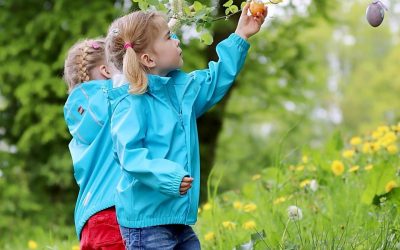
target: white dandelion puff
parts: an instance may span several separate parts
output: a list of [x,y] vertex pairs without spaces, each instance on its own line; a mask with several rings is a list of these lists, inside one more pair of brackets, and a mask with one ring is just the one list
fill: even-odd
[[294,221],[301,220],[303,216],[302,214],[302,210],[299,207],[295,206],[289,206],[289,208],[287,210],[289,219]]

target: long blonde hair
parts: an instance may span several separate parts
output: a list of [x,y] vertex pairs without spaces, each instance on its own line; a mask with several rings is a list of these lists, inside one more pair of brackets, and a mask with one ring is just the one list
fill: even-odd
[[136,11],[117,19],[110,25],[106,39],[106,53],[107,61],[115,66],[118,70],[122,71],[124,75],[130,84],[130,94],[142,94],[146,92],[148,85],[146,73],[148,72],[148,68],[140,63],[139,56],[147,50],[152,50],[153,43],[160,31],[160,18],[165,18],[162,13],[154,12],[150,12]]
[[75,87],[79,84],[93,79],[91,72],[92,69],[102,64],[105,64],[105,42],[104,38],[100,38],[96,39],[86,39],[78,42],[73,45],[69,50],[64,65],[64,80],[67,84],[69,92]]

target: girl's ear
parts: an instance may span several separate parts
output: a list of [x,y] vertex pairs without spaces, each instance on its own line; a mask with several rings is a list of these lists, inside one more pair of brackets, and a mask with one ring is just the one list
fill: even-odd
[[111,78],[111,74],[107,66],[105,65],[100,65],[99,68],[100,73],[104,78],[109,79]]
[[141,64],[150,69],[156,67],[156,63],[153,59],[151,55],[145,53],[140,56],[140,60]]

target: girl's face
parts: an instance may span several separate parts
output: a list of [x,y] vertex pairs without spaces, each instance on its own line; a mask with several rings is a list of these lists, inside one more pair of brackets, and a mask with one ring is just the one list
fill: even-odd
[[155,40],[153,44],[153,60],[155,64],[154,70],[160,75],[166,75],[171,71],[180,68],[183,64],[182,53],[182,49],[180,48],[180,44],[179,40],[171,38],[171,33],[167,23],[163,18],[160,22],[160,31]]

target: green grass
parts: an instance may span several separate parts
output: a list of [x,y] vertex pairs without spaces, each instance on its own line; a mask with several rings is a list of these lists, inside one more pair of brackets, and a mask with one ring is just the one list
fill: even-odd
[[[201,241],[203,249],[230,249],[248,243],[256,249],[400,249],[400,188],[396,187],[400,184],[400,164],[397,149],[399,144],[397,136],[400,130],[399,126],[381,127],[369,135],[364,136],[359,143],[343,143],[341,138],[336,137],[321,150],[303,152],[307,157],[298,160],[297,164],[291,165],[278,160],[275,165],[262,170],[238,189],[218,194],[218,187],[224,176],[215,176],[215,172],[211,173],[208,189],[209,201],[199,209],[199,219],[195,229]],[[26,225],[19,226],[20,230],[6,236],[2,235],[0,241],[0,249],[29,249],[27,241],[32,240],[37,244],[36,249],[65,249],[72,250],[78,244],[73,227],[55,227],[45,229],[39,226],[32,226],[27,221]],[[301,209],[302,216],[295,219],[289,217],[288,210],[289,206],[296,206]],[[332,169],[332,163],[336,160],[342,163],[335,173]],[[354,150],[354,154],[343,155],[344,150]],[[236,249],[251,249],[244,247]]]

